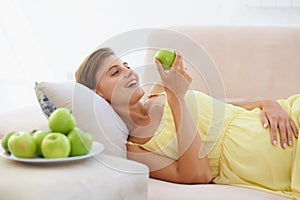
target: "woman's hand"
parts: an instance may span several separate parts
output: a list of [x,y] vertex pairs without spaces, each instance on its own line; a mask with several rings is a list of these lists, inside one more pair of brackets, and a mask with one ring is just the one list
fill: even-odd
[[175,95],[178,98],[183,98],[192,80],[191,76],[189,75],[184,66],[182,56],[177,52],[176,51],[176,56],[173,64],[170,70],[166,72],[163,68],[162,64],[157,60],[155,60],[157,67],[159,73],[162,80],[163,85],[167,94]]
[[263,125],[266,128],[270,127],[271,140],[273,145],[277,145],[277,129],[279,132],[280,136],[281,146],[285,149],[287,145],[292,146],[292,135],[294,135],[298,139],[298,135],[296,127],[294,123],[283,109],[276,101],[272,100],[267,100],[262,102],[262,108],[261,117]]

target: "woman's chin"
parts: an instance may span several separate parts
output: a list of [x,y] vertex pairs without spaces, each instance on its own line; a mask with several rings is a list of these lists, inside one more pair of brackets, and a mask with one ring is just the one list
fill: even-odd
[[145,94],[145,90],[141,87],[136,87],[138,88],[134,88],[134,89],[130,95],[130,102],[137,102],[142,99]]

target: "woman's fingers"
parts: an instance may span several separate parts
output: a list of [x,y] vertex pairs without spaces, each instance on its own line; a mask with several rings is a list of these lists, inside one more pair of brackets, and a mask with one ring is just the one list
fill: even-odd
[[286,120],[286,124],[287,136],[287,144],[290,146],[292,146],[292,142],[293,130],[290,123],[290,120]]
[[161,77],[165,75],[166,73],[163,68],[162,64],[159,62],[161,61],[155,60],[155,62],[157,66],[158,71]]
[[288,136],[287,138],[288,133],[286,129],[286,124],[282,121],[281,120],[278,124],[278,127],[280,135],[280,139],[282,148],[284,148],[285,149],[287,145],[287,140]]
[[155,60],[156,66],[157,64],[157,69],[160,75],[163,84],[167,93],[171,95],[175,95],[179,98],[183,98],[186,93],[192,80],[192,78],[187,72],[184,67],[183,60],[183,59],[180,53],[176,52],[176,56],[173,64],[170,70],[166,71],[163,68],[162,64],[157,60]]
[[278,131],[280,136],[280,142],[283,149],[284,147],[284,150],[287,146],[292,146],[292,136],[295,135],[295,137],[297,136],[293,133],[295,132],[295,125],[288,120],[287,121],[275,119],[268,119],[266,115],[263,112],[262,117],[262,121],[264,128],[266,128],[270,127],[270,129],[271,141],[273,145],[277,145],[277,137]]
[[277,145],[277,136],[279,133],[281,146],[285,149],[288,146],[292,146],[293,144],[293,136],[298,139],[298,131],[293,121],[277,102],[268,101],[268,102],[264,104],[261,114],[261,121],[262,123],[264,128],[270,128],[270,131],[271,141],[273,145]]
[[278,145],[277,144],[277,122],[273,123],[275,122],[270,122],[270,127],[271,141],[274,146]]
[[298,131],[293,121],[292,120],[288,120],[290,121],[290,124],[292,129],[293,135],[296,137],[294,138],[298,138]]
[[266,112],[261,112],[261,118],[262,124],[264,128],[268,128],[269,126],[269,122],[267,117],[265,113]]
[[176,71],[183,76],[186,81],[190,84],[192,82],[192,78],[188,72],[187,72],[183,62],[183,59],[181,55],[177,50],[176,52],[176,56],[173,64],[171,69],[175,70]]
[[176,55],[173,65],[172,64],[172,69],[181,73],[184,71],[183,59],[182,58],[181,54],[177,51],[175,51]]
[[261,119],[263,127],[266,128],[270,127],[270,132],[271,142],[275,147],[277,144],[277,125],[274,125],[274,123],[270,123],[268,118],[265,112],[262,111],[261,114]]

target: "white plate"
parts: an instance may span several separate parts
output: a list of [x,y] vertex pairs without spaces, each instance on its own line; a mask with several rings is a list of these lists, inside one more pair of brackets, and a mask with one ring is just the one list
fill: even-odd
[[104,146],[100,143],[96,142],[93,142],[92,148],[90,152],[87,155],[70,157],[64,158],[49,159],[43,158],[37,158],[39,157],[33,158],[28,158],[30,159],[24,158],[18,158],[5,152],[3,148],[0,148],[1,150],[0,154],[5,158],[12,160],[23,162],[32,163],[50,163],[61,162],[65,162],[79,160],[84,159],[95,156],[96,155],[100,153],[104,150]]

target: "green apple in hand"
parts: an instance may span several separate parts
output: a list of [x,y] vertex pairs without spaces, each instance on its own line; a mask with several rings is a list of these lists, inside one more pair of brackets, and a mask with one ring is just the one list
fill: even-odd
[[53,132],[46,135],[44,139],[42,140],[41,149],[42,155],[46,158],[65,158],[69,156],[70,152],[70,143],[66,135],[65,135],[61,133],[57,133]]
[[4,150],[8,153],[10,153],[10,151],[8,147],[8,141],[11,136],[17,132],[10,132],[6,134],[5,135],[2,139],[1,144]]
[[175,59],[176,55],[175,51],[173,50],[165,49],[163,49],[159,51],[155,54],[154,58],[160,61],[163,66],[163,67],[165,70],[169,70],[171,67]]
[[36,143],[36,155],[40,157],[42,156],[41,147],[42,142],[46,135],[50,134],[52,132],[49,130],[37,130],[39,131],[35,131],[33,134],[33,136],[32,136]]
[[35,155],[36,149],[36,144],[30,132],[17,132],[10,137],[8,141],[8,147],[11,153],[15,156],[19,158],[31,158]]
[[61,133],[66,134],[74,128],[75,128],[76,124],[76,123],[75,119],[70,111],[66,108],[58,108],[51,114],[48,120],[48,125],[50,129],[54,132],[58,132]]
[[68,138],[70,142],[71,146],[71,151],[70,156],[79,156],[88,154],[90,150],[92,147],[93,141],[92,137],[89,133],[85,132],[76,127],[72,131],[68,133]]

